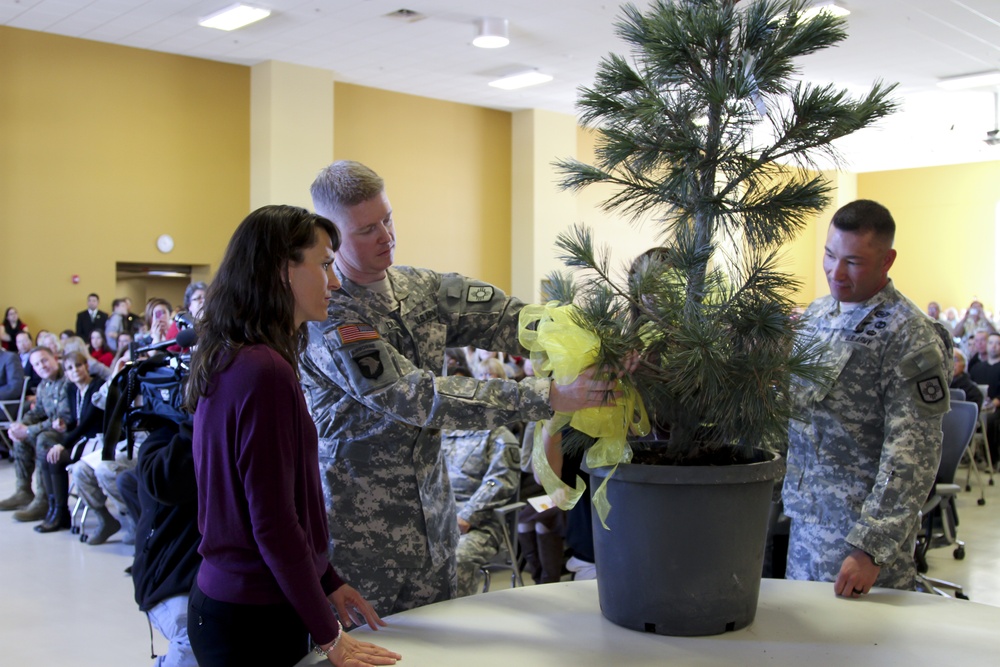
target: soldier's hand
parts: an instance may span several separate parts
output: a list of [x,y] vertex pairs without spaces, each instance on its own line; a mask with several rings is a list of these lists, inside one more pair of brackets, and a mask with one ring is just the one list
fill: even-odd
[[871,557],[865,552],[859,549],[854,549],[844,560],[834,586],[837,596],[857,598],[868,593],[874,584],[880,571],[880,566],[875,565]]
[[379,626],[386,626],[385,622],[381,619],[370,603],[348,584],[345,584],[329,595],[328,599],[333,603],[338,616],[345,627],[351,627],[366,622],[371,629],[377,631]]
[[550,387],[549,403],[554,412],[574,412],[581,409],[611,405],[622,395],[617,378],[607,379],[607,374],[592,366],[583,371],[571,384],[561,385],[553,381]]

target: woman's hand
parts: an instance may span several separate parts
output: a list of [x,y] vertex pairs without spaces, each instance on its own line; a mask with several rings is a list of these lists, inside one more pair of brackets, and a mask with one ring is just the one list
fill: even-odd
[[371,643],[356,640],[344,631],[342,631],[338,645],[327,654],[328,660],[337,667],[372,667],[378,665],[394,665],[397,660],[401,659],[401,655]]
[[52,421],[52,426],[53,430],[61,433],[65,433],[67,429],[66,422],[62,418],[58,417]]
[[48,463],[53,464],[57,464],[64,450],[65,452],[65,447],[60,444],[55,444],[46,454],[46,459]]
[[[386,623],[382,620],[369,602],[358,593],[354,588],[347,584],[343,584],[327,598],[332,602],[339,618],[344,626],[351,627],[360,625],[365,621],[371,629],[377,631],[379,626],[385,627]],[[381,664],[392,664],[390,663],[377,663]]]

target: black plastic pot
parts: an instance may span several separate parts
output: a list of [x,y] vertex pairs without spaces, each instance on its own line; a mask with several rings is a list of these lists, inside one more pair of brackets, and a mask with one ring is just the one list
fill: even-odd
[[[594,512],[593,527],[600,603],[603,615],[613,623],[631,629],[664,635],[687,636],[719,634],[748,626],[755,618],[773,484],[784,472],[784,460],[776,454],[756,452],[759,462],[719,466],[621,464],[608,484],[607,496],[612,506],[607,522],[610,530],[605,530]],[[596,490],[611,468],[591,469],[591,490]]]

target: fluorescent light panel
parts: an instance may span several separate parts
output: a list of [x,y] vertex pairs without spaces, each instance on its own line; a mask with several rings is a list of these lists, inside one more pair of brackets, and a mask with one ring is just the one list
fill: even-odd
[[940,79],[937,84],[941,89],[952,91],[963,90],[994,86],[1000,85],[1000,69],[991,71]]
[[849,10],[832,0],[816,3],[804,11],[802,15],[803,19],[808,21],[823,11],[837,17],[843,17],[850,14]]
[[201,18],[198,22],[200,26],[227,31],[238,29],[267,17],[271,14],[270,10],[237,3]]
[[550,75],[544,74],[534,70],[509,75],[490,82],[490,86],[506,90],[513,90],[549,82],[554,78]]

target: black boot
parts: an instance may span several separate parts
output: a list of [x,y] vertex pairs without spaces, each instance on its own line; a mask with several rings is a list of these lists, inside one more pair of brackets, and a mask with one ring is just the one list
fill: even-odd
[[55,532],[59,530],[67,530],[71,527],[72,519],[68,506],[68,491],[69,479],[64,465],[56,464],[49,467],[49,488],[54,492],[50,496],[50,503],[52,507],[51,516],[43,523],[35,528],[36,532],[43,533]]
[[560,581],[562,574],[564,562],[564,541],[562,535],[558,533],[538,533],[538,552],[542,570],[540,583],[552,583]]
[[530,575],[534,583],[541,583],[542,568],[541,563],[538,557],[537,540],[537,533],[533,530],[528,532],[518,532],[517,537],[521,556],[525,562],[523,571]]

